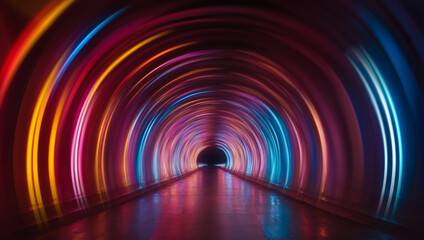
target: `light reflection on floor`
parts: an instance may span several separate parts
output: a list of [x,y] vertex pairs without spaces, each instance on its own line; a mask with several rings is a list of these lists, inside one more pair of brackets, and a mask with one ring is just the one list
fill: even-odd
[[74,223],[38,237],[37,239],[302,239],[329,238],[358,239],[362,238],[385,239],[391,239],[395,236],[368,228],[285,197],[239,178],[216,168],[202,168],[201,170],[183,179],[140,198],[102,212],[96,215],[85,218]]

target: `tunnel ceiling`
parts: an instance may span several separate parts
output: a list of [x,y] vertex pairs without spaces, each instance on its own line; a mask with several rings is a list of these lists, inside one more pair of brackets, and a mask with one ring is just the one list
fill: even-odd
[[25,223],[46,226],[49,220],[103,203],[145,187],[196,170],[198,153],[211,146],[220,147],[227,157],[226,169],[280,186],[284,191],[293,192],[360,212],[402,224],[414,226],[414,209],[422,209],[423,195],[417,191],[423,187],[423,61],[424,57],[423,36],[422,5],[413,1],[381,1],[377,2],[359,1],[275,1],[232,3],[186,1],[164,4],[148,2],[94,4],[67,0],[40,5],[38,10],[31,14],[25,6],[4,2],[0,12],[0,26],[4,39],[0,40],[1,81],[0,85],[1,153],[1,201],[7,222],[18,214]]

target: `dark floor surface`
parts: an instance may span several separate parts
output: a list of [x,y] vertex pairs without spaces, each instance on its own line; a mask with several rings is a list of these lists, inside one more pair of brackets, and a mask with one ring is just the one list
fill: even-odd
[[147,194],[140,198],[106,210],[98,214],[90,216],[40,236],[35,239],[244,239],[319,239],[323,238],[338,239],[396,239],[393,235],[369,228],[286,197],[216,168],[204,168],[189,176],[155,191]]

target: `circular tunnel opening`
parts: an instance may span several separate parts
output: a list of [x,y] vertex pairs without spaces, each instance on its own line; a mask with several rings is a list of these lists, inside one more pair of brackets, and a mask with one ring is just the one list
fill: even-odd
[[227,162],[227,158],[224,152],[220,148],[216,147],[212,146],[214,147],[209,147],[203,150],[199,155],[197,159],[197,162],[198,166],[225,166]]

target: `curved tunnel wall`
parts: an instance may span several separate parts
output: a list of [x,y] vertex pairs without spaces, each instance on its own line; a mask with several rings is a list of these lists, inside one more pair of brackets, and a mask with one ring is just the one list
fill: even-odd
[[[4,229],[16,228],[16,224],[48,226],[48,220],[89,208],[145,187],[196,170],[196,158],[202,150],[214,145],[225,152],[228,160],[227,169],[274,184],[291,191],[390,221],[413,227],[419,226],[421,220],[414,218],[417,210],[423,213],[423,100],[423,23],[417,14],[423,6],[412,1],[401,4],[396,1],[370,3],[366,1],[305,3],[267,2],[258,6],[252,3],[235,4],[200,4],[189,1],[178,4],[159,5],[143,3],[118,4],[110,3],[102,7],[71,1],[60,1],[47,4],[31,15],[22,7],[4,3],[0,21],[5,37],[2,43],[2,60],[0,93],[1,129],[1,216]],[[22,16],[21,27],[13,27],[14,14]]]

